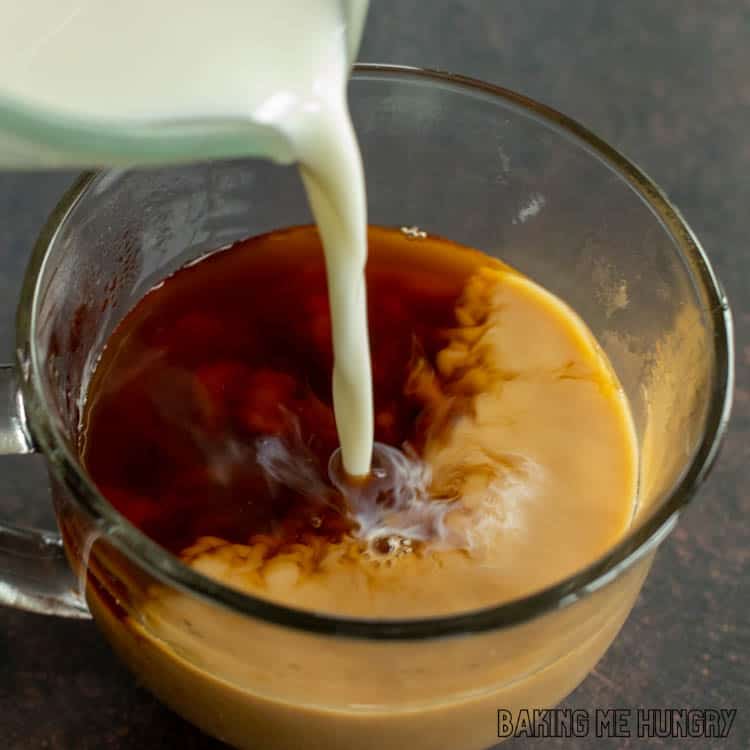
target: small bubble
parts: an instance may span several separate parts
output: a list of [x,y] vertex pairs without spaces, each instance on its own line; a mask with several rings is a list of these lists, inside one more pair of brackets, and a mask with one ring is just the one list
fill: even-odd
[[416,226],[408,227],[404,226],[399,229],[404,235],[410,239],[424,239],[427,237],[427,233]]
[[372,545],[374,550],[378,553],[382,555],[388,555],[391,551],[391,547],[390,538],[386,537],[382,537],[373,541]]
[[310,520],[311,525],[315,528],[317,529],[321,527],[322,525],[322,520],[321,518],[317,516],[313,516]]

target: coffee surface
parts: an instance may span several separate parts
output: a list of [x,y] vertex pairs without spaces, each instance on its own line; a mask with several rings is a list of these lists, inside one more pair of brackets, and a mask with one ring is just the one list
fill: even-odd
[[237,588],[304,608],[366,616],[404,616],[452,612],[499,603],[559,580],[602,554],[627,529],[636,501],[637,455],[627,403],[604,355],[584,325],[563,303],[517,272],[479,252],[443,240],[371,226],[367,272],[376,441],[372,479],[363,485],[348,483],[336,466],[338,442],[332,408],[331,375],[333,360],[328,292],[322,248],[315,227],[298,227],[247,240],[182,269],[149,293],[114,331],[93,378],[86,411],[82,450],[87,468],[107,498],[134,524],[190,565]]

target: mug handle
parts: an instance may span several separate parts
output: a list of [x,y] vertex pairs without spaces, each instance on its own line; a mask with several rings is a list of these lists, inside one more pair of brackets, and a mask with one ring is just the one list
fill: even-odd
[[[0,604],[32,612],[77,618],[90,618],[90,614],[66,559],[61,536],[58,532],[19,528],[0,522]],[[36,453],[37,449],[26,427],[22,401],[14,366],[0,366],[0,455]]]

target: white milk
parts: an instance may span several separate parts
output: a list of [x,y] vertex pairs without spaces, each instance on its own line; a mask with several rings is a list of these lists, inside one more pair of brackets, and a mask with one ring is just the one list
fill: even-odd
[[210,4],[173,0],[0,0],[0,96],[47,112],[107,124],[214,122],[240,121],[247,124],[248,138],[270,129],[281,136],[262,141],[271,145],[266,156],[280,162],[299,161],[304,181],[325,248],[331,305],[335,362],[333,381],[334,406],[345,470],[355,476],[369,472],[373,441],[372,391],[364,277],[366,254],[366,204],[362,166],[346,103],[346,84],[366,13],[368,0],[214,0]]

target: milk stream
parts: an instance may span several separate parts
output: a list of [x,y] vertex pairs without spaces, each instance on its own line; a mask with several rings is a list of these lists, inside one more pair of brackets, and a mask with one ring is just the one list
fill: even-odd
[[334,410],[346,473],[356,476],[369,473],[373,444],[373,408],[364,275],[366,256],[366,199],[361,159],[346,104],[346,84],[367,12],[368,0],[244,0],[216,0],[210,3],[186,3],[182,0],[0,0],[0,96],[52,113],[103,124],[241,122],[247,125],[248,141],[267,143],[265,156],[281,163],[299,162],[308,197],[323,240],[328,274],[335,362],[333,377]]

